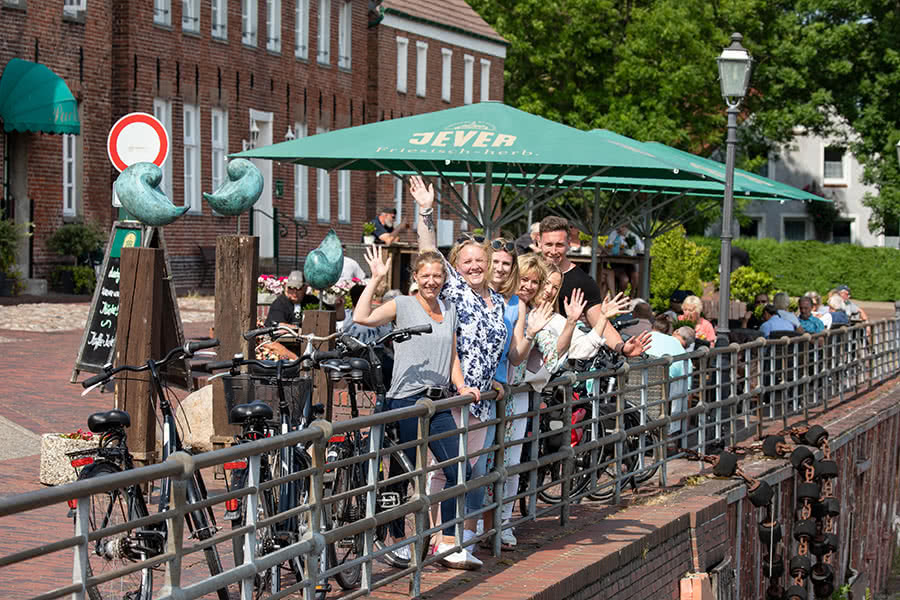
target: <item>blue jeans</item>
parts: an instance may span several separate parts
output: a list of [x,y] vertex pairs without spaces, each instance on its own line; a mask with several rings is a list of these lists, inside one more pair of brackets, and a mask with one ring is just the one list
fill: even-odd
[[[430,442],[429,447],[436,460],[441,463],[458,457],[458,436],[449,436],[442,439]],[[454,430],[458,427],[449,410],[434,413],[430,421],[429,428],[429,435],[434,436]],[[414,417],[397,421],[399,443],[409,442],[418,438],[418,419]],[[404,398],[388,398],[385,405],[388,410],[410,407],[425,394],[418,394]],[[441,502],[441,513],[442,523],[450,523],[456,516],[456,501],[454,497]],[[446,485],[452,486],[457,484],[458,463],[453,463],[442,468],[447,481]],[[412,465],[416,464],[416,448],[412,447],[404,450]],[[444,528],[444,533],[449,536],[454,536],[454,526]],[[467,476],[469,470],[467,465]]]

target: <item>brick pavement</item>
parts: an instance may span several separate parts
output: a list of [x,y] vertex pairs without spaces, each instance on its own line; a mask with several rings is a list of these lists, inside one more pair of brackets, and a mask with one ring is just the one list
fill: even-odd
[[[494,597],[498,600],[525,598],[560,598],[568,595],[604,597],[604,590],[589,590],[602,584],[610,594],[631,590],[636,598],[677,598],[675,588],[662,582],[661,569],[687,572],[698,558],[692,554],[687,533],[702,512],[721,500],[722,494],[739,486],[732,481],[708,480],[699,485],[685,485],[686,476],[698,473],[698,465],[681,463],[669,477],[675,484],[664,492],[643,486],[638,497],[628,496],[620,508],[592,502],[573,507],[570,522],[562,528],[554,515],[517,527],[518,547],[495,559],[478,550],[486,566],[478,573],[453,571],[437,567],[428,568],[423,579],[423,597],[433,599]],[[67,383],[81,331],[50,333],[0,331],[0,338],[11,338],[23,341],[0,343],[0,381],[5,382],[0,393],[0,415],[37,433],[77,429],[91,411],[110,408],[112,395],[79,396],[80,388]],[[52,507],[17,519],[0,519],[0,554],[5,554],[41,539],[58,539],[72,528],[64,507]],[[71,552],[60,552],[26,568],[8,569],[0,576],[0,597],[11,598],[46,588],[54,579],[59,583],[66,582],[71,572]],[[900,389],[892,389],[893,381],[857,400],[835,408],[822,421],[846,431],[871,417],[878,409],[900,400]],[[0,461],[0,494],[17,493],[39,488],[37,456]],[[402,580],[377,591],[372,597],[392,599],[407,598],[407,580]],[[751,473],[758,476],[775,468],[771,460],[746,460],[743,465]],[[205,335],[209,323],[196,323],[185,326],[188,337]],[[39,589],[35,583],[34,573],[41,573]]]

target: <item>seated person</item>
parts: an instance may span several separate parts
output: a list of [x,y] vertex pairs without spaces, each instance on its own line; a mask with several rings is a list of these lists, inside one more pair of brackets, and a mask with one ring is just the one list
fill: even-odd
[[[299,331],[302,323],[302,306],[305,299],[305,288],[302,271],[292,271],[284,283],[284,290],[271,305],[264,326],[271,327],[282,325]],[[296,353],[285,347],[282,343],[275,341],[259,344],[274,358],[282,358],[288,360],[293,360],[297,358]]]
[[385,207],[380,210],[379,214],[372,223],[375,227],[374,234],[376,244],[383,244],[388,245],[395,244],[399,239],[399,233],[394,233],[395,225],[395,220],[397,212],[396,208],[392,207]]
[[694,294],[684,299],[682,303],[682,312],[681,319],[694,322],[694,329],[696,333],[696,338],[713,344],[716,340],[716,335],[715,330],[711,323],[702,316],[702,300]]
[[[645,249],[644,244],[640,237],[630,231],[627,225],[621,225],[609,234],[607,244],[612,246],[610,254],[614,256],[643,254]],[[619,291],[624,291],[630,283],[632,293],[637,290],[638,280],[638,272],[636,266],[632,264],[623,264],[614,266],[615,279]]]
[[795,332],[794,326],[788,321],[784,319],[778,314],[778,310],[774,304],[767,304],[764,309],[763,314],[765,322],[761,325],[760,330],[766,338],[779,337],[777,333],[782,333],[786,332],[791,333]]
[[778,312],[778,316],[792,324],[795,331],[800,328],[800,323],[796,315],[789,311],[790,303],[790,298],[786,292],[779,292],[775,294],[773,302]]
[[828,305],[830,310],[831,324],[832,327],[837,326],[849,325],[850,321],[849,317],[844,310],[845,306],[843,299],[837,294],[833,294],[828,301]]
[[812,300],[808,297],[804,296],[799,298],[799,315],[798,319],[801,327],[805,332],[812,334],[819,333],[825,329],[824,323],[812,313]]
[[758,318],[755,313],[755,308],[758,306],[764,306],[769,303],[768,295],[764,293],[761,293],[756,295],[753,306],[748,306],[745,314],[742,320],[742,328],[749,329],[758,329],[764,321]]
[[690,291],[678,289],[671,293],[669,309],[662,314],[667,317],[673,323],[679,320],[682,314],[682,303],[687,297],[691,295]]
[[845,285],[841,285],[837,287],[838,294],[844,302],[844,311],[847,315],[850,321],[854,323],[869,320],[864,310],[849,299],[851,295],[849,286]]
[[632,304],[631,317],[638,320],[638,322],[621,330],[621,335],[631,337],[652,329],[652,321],[654,317],[650,305],[641,299],[635,299]]

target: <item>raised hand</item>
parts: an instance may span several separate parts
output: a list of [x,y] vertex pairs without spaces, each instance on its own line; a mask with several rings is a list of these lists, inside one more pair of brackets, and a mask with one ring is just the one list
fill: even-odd
[[629,297],[620,292],[614,297],[607,296],[601,305],[601,312],[609,319],[627,312],[629,303]]
[[528,314],[528,319],[526,329],[526,336],[533,338],[540,331],[542,330],[551,319],[554,313],[553,307],[551,303],[545,303],[533,309]]
[[651,347],[651,341],[652,337],[650,331],[644,331],[625,342],[622,348],[622,353],[626,356],[637,356],[643,353]]
[[433,184],[425,185],[421,177],[417,175],[410,176],[410,190],[412,195],[420,209],[425,210],[432,208],[434,201],[434,191]]
[[383,259],[382,248],[378,245],[366,246],[366,252],[365,259],[371,270],[373,280],[382,279],[390,274],[391,269],[392,256],[389,256],[386,262]]
[[564,299],[564,308],[568,321],[574,323],[580,319],[586,305],[583,290],[579,288],[575,288],[570,297]]

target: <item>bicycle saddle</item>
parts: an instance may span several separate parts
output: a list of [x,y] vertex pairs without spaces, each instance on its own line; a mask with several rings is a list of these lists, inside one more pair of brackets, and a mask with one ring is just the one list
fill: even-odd
[[230,412],[231,422],[240,423],[249,419],[258,419],[271,420],[274,416],[274,410],[268,405],[261,402],[252,402],[254,403],[235,405]]
[[121,410],[114,409],[108,411],[95,413],[89,416],[87,423],[91,432],[98,433],[104,433],[117,427],[130,427],[130,417],[128,413]]

